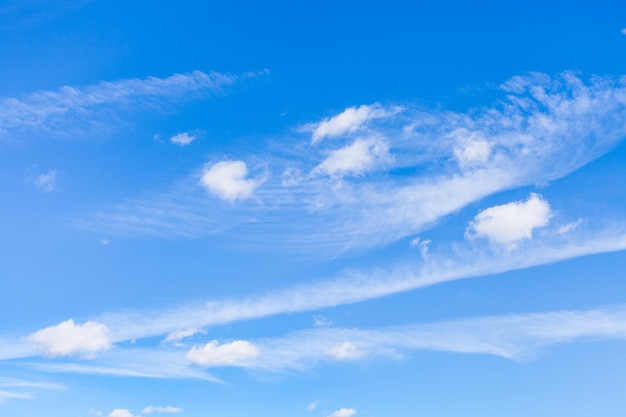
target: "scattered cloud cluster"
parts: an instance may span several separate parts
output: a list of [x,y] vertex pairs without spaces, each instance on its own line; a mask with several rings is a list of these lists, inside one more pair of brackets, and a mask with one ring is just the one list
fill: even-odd
[[[204,166],[200,187],[221,199],[235,203],[255,197],[254,204],[222,206],[198,203],[199,195],[185,191],[193,188],[196,177],[179,188],[175,187],[153,198],[139,198],[83,218],[80,226],[102,233],[169,235],[174,234],[197,237],[217,233],[247,233],[234,236],[248,246],[310,252],[314,248],[328,257],[347,250],[360,250],[384,245],[421,232],[441,219],[489,195],[517,187],[548,183],[570,173],[610,150],[626,136],[626,89],[618,79],[595,77],[586,83],[571,72],[553,77],[533,73],[511,78],[500,87],[505,97],[491,106],[465,113],[375,104],[348,108],[336,115],[305,126],[299,130],[310,135],[277,138],[278,149],[256,151],[253,157],[268,167],[262,176],[250,176],[243,160],[228,160]],[[512,234],[489,232],[493,243],[514,247],[523,241]],[[494,222],[479,221],[471,232],[482,236],[481,227],[497,226]],[[517,232],[529,236],[521,223]]]

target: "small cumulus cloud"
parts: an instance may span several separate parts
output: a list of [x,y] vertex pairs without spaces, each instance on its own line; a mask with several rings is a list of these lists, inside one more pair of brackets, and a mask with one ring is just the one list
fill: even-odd
[[152,406],[152,405],[143,409],[142,412],[143,414],[160,413],[172,414],[179,413],[183,412],[183,409],[181,408],[170,406],[163,407],[157,406]]
[[207,191],[224,200],[233,202],[238,199],[246,199],[250,197],[262,181],[258,179],[252,179],[246,178],[248,174],[248,169],[246,165],[243,161],[222,161],[206,167],[205,168],[201,177],[200,183]]
[[313,173],[320,174],[325,174],[333,176],[339,176],[353,174],[358,175],[368,171],[377,166],[392,161],[387,143],[379,139],[358,139],[351,144],[334,151],[314,169]]
[[349,342],[345,342],[341,344],[334,347],[327,351],[327,355],[336,360],[340,361],[357,359],[365,355],[365,352],[358,349],[353,343]]
[[347,408],[339,408],[341,409],[335,411],[326,417],[349,417],[353,416],[358,413],[355,409]]
[[28,336],[28,339],[35,344],[42,350],[44,355],[49,357],[68,356],[75,355],[89,357],[93,356],[100,351],[109,349],[111,346],[111,342],[109,338],[109,329],[104,324],[88,321],[83,324],[76,324],[70,319],[57,325],[48,327],[35,332]]
[[184,132],[185,133],[180,133],[175,135],[170,138],[170,142],[177,145],[181,146],[185,146],[190,144],[192,142],[197,139],[197,135]]
[[258,347],[248,341],[238,340],[220,345],[218,341],[214,340],[201,347],[193,347],[186,355],[187,360],[198,365],[205,366],[221,366],[238,365],[248,360],[256,358],[260,353]]
[[515,248],[520,240],[532,238],[533,231],[537,228],[546,226],[552,216],[550,205],[540,195],[532,193],[527,201],[518,201],[491,207],[478,213],[474,219],[469,225],[466,234],[468,238],[475,237],[485,237],[491,242],[504,245],[510,249]]

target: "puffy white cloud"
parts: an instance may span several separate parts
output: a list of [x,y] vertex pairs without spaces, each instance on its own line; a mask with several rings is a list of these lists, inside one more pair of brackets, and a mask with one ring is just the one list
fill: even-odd
[[200,181],[203,186],[211,193],[227,201],[232,201],[249,198],[261,182],[256,179],[247,179],[248,169],[246,165],[243,161],[221,161],[205,168]]
[[329,415],[326,417],[350,417],[358,413],[355,409],[347,408],[340,408]]
[[125,409],[115,409],[110,413],[109,413],[108,417],[137,417],[129,411],[131,410]]
[[37,176],[34,180],[34,184],[40,189],[45,192],[51,192],[57,190],[57,173],[56,169],[52,169],[46,173],[43,173]]
[[505,245],[509,248],[514,248],[521,239],[531,239],[534,229],[547,225],[552,215],[550,205],[540,195],[532,193],[527,201],[518,201],[491,207],[478,213],[474,219],[469,225],[467,231],[468,237],[476,236],[485,237],[492,242]]
[[168,413],[172,414],[176,413],[180,413],[184,410],[181,408],[170,406],[163,407],[157,406],[152,406],[152,405],[143,409],[142,412],[143,414],[158,413]]
[[321,173],[329,175],[334,175],[361,174],[370,170],[379,165],[390,162],[389,147],[385,141],[378,139],[357,139],[351,144],[334,151],[314,169],[313,173]]
[[370,120],[378,118],[387,117],[390,113],[377,103],[372,105],[362,105],[358,107],[353,107],[347,108],[341,113],[329,119],[325,119],[318,123],[307,126],[313,129],[312,138],[313,145],[326,137],[335,137],[340,136],[346,133],[351,133],[358,130]]
[[184,132],[185,133],[180,133],[173,136],[170,139],[171,142],[177,145],[184,146],[189,144],[198,138],[197,137],[197,136]]
[[219,366],[238,365],[242,362],[246,362],[247,360],[256,358],[260,353],[258,347],[248,341],[238,340],[220,345],[218,341],[214,340],[201,347],[194,347],[187,353],[186,358],[189,361],[202,366]]
[[365,353],[357,348],[353,343],[349,342],[345,342],[336,346],[335,346],[327,351],[327,355],[336,360],[341,360],[339,361],[357,359],[365,355]]
[[44,355],[51,357],[61,356],[76,355],[90,357],[103,350],[109,349],[111,346],[108,327],[100,323],[88,321],[81,325],[74,324],[74,320],[70,319],[57,325],[44,328],[28,336],[29,340],[34,343],[43,351]]

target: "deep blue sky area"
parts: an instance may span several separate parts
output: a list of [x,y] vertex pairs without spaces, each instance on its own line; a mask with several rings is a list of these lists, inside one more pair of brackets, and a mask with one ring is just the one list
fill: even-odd
[[298,2],[0,0],[0,415],[13,417],[280,416],[341,417],[438,416],[489,417],[622,416],[626,368],[626,191],[626,5],[619,1],[443,2],[302,1]]

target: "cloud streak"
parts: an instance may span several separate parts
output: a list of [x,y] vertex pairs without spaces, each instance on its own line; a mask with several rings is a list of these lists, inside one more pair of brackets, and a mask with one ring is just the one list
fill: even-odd
[[58,137],[71,137],[77,134],[83,134],[95,126],[106,128],[106,121],[115,118],[122,119],[121,111],[127,112],[142,109],[162,109],[174,102],[201,98],[206,95],[220,91],[241,79],[256,75],[252,73],[239,76],[209,72],[194,71],[186,74],[175,74],[165,78],[149,77],[141,80],[137,78],[103,82],[82,88],[65,86],[56,91],[42,91],[15,98],[10,97],[0,98],[0,139],[11,139],[22,138],[37,133],[41,133]]

